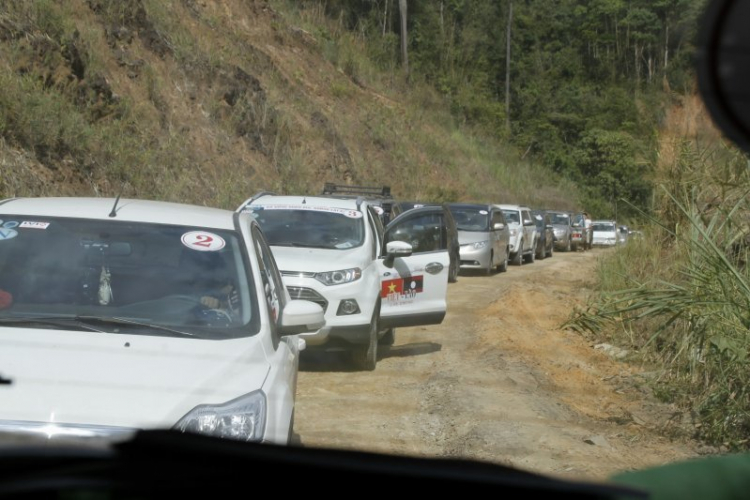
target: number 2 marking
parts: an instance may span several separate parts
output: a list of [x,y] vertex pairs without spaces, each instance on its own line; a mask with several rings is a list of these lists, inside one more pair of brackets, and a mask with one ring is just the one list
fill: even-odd
[[213,241],[213,238],[209,236],[205,235],[197,235],[196,238],[197,241],[193,242],[193,245],[208,248],[210,248]]

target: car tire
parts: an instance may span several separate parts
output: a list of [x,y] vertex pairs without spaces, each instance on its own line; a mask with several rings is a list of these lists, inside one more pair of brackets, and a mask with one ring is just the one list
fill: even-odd
[[535,249],[536,248],[532,247],[532,251],[528,254],[525,257],[526,262],[530,264],[533,264],[535,261]]
[[451,263],[449,268],[448,283],[454,283],[458,281],[458,275],[460,263],[458,256],[457,258],[451,260]]
[[522,246],[522,242],[520,242],[519,245],[519,249],[516,253],[512,259],[511,264],[520,266],[523,262],[523,255],[521,249],[523,248]]
[[578,244],[576,243],[572,244],[572,248],[571,246],[573,252],[577,252],[578,248]]
[[[545,246],[543,243],[540,247],[538,242],[539,249],[536,253],[536,257],[539,261],[540,260],[544,259],[546,255],[545,252]],[[541,242],[541,240],[538,241]]]
[[568,238],[567,243],[565,248],[565,252],[570,252],[572,247],[571,242],[570,236],[568,236]]
[[392,346],[395,342],[395,328],[389,328],[383,335],[379,340],[379,345]]
[[495,268],[494,259],[494,252],[491,252],[490,258],[488,264],[488,265],[484,270],[484,274],[487,276],[491,276],[493,273]]
[[505,256],[503,261],[499,266],[498,268],[499,272],[506,272],[508,268],[509,258],[509,252],[506,248]]
[[351,351],[352,361],[356,368],[363,371],[371,371],[375,370],[377,363],[378,340],[379,328],[380,302],[379,300],[374,311],[370,326],[368,343],[364,345],[355,345]]

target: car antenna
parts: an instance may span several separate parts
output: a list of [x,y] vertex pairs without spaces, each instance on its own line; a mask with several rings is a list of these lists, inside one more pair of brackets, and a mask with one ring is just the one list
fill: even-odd
[[109,217],[113,218],[117,216],[116,210],[121,196],[121,194],[118,194],[115,201],[111,211],[109,214]]

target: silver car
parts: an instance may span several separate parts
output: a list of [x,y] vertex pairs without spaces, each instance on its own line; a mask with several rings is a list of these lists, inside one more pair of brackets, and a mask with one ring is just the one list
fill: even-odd
[[507,270],[509,255],[509,230],[504,218],[502,210],[491,205],[477,204],[454,204],[448,205],[456,223],[460,248],[460,268],[481,270],[488,275],[492,274],[496,269],[502,272]]

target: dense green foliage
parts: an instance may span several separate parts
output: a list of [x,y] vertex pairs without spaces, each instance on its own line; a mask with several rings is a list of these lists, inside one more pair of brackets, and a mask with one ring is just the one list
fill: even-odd
[[[412,77],[426,80],[450,99],[455,116],[481,127],[492,139],[512,141],[519,150],[583,186],[587,198],[582,200],[597,217],[612,217],[616,210],[614,200],[623,198],[641,208],[648,208],[651,188],[648,178],[656,156],[655,134],[661,111],[673,91],[680,92],[692,89],[691,46],[704,0],[408,0],[408,46]],[[386,69],[399,67],[399,2],[395,0],[326,0],[327,13],[367,39],[372,58]],[[506,116],[505,99],[507,28],[511,1],[510,116]]]

